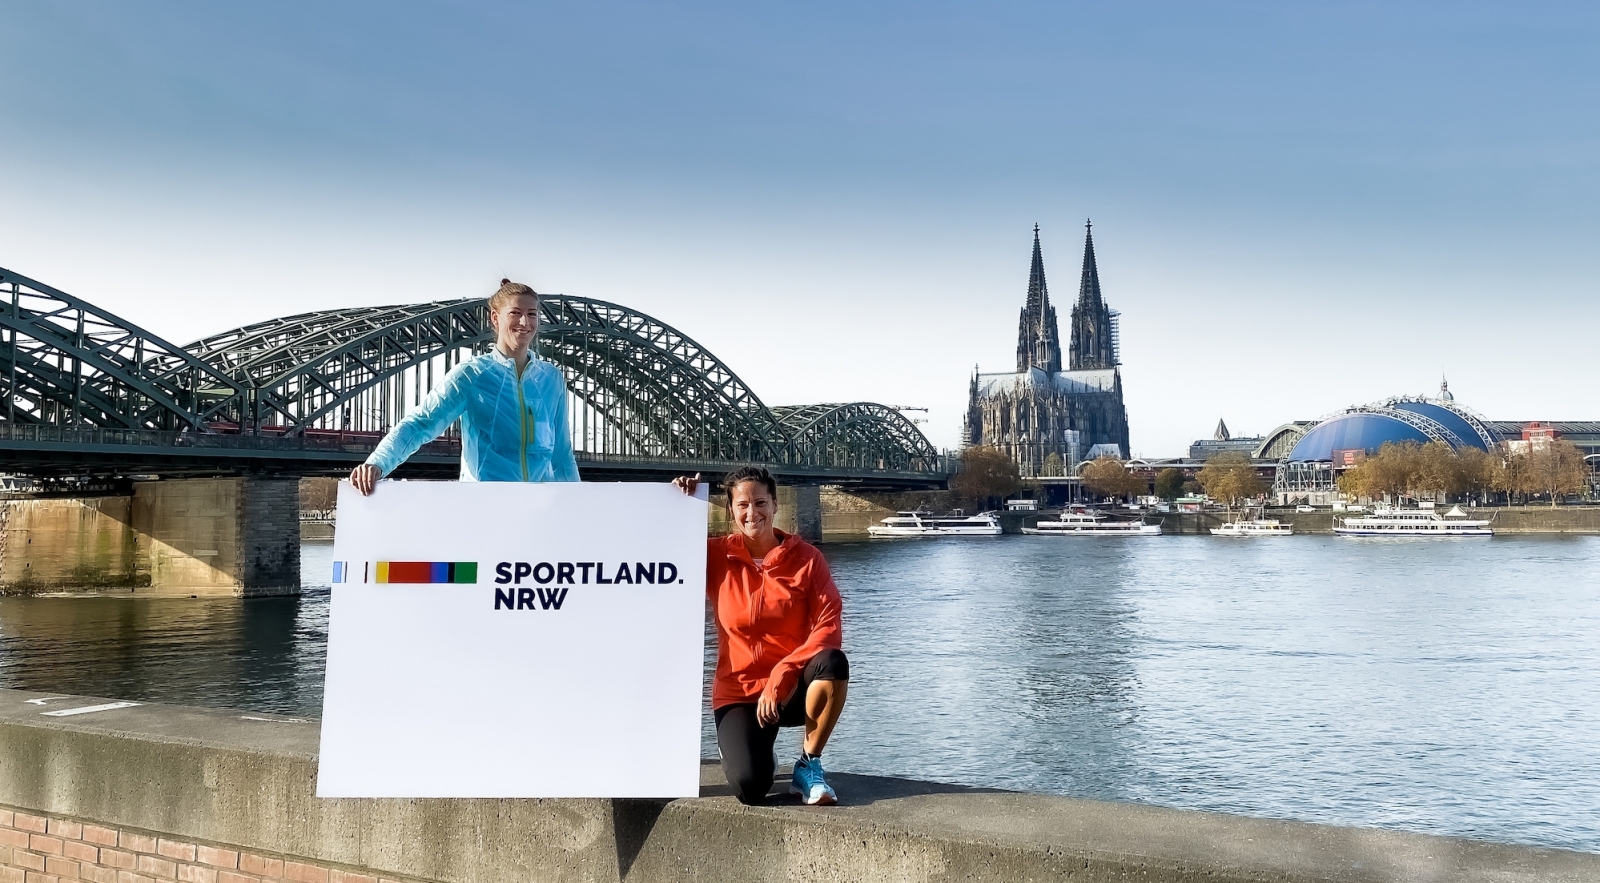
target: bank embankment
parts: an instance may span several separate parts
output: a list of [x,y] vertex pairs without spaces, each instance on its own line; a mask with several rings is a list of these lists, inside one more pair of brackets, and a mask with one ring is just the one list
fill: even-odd
[[1492,527],[1496,532],[1505,534],[1538,533],[1600,534],[1600,506],[1534,506],[1472,509],[1468,510],[1472,517],[1492,519]]
[[[320,800],[315,797],[318,722],[233,711],[150,705],[53,715],[112,703],[108,700],[0,689],[0,880],[191,880],[232,883],[286,880],[422,883],[507,883],[511,881],[1046,881],[1396,881],[1592,881],[1600,878],[1600,856],[1568,851],[1044,796],[877,777],[837,775],[842,806],[810,809],[784,799],[763,807],[744,807],[731,798],[716,766],[703,766],[700,798],[677,800]],[[419,708],[419,716],[449,711]]]
[[[802,499],[793,489],[781,488],[780,499],[779,528],[789,532],[801,530],[799,514],[820,509],[817,517],[806,527],[825,542],[851,542],[868,538],[868,528],[898,511],[921,506],[931,511],[944,512],[952,506],[948,492],[924,492],[893,495],[860,496],[824,486],[814,500]],[[1468,509],[1472,517],[1492,519],[1495,531],[1502,534],[1600,534],[1600,506],[1532,507]],[[1165,535],[1209,535],[1209,530],[1236,516],[1223,512],[1169,513],[1159,516]],[[1292,526],[1296,534],[1332,534],[1335,516],[1344,514],[1320,508],[1317,512],[1269,511],[1267,515]],[[333,520],[301,523],[302,540],[331,541],[335,532]],[[1014,534],[1038,518],[1037,513],[999,512],[999,518],[1006,533]],[[731,529],[722,506],[714,504],[708,528],[708,536],[723,536]]]
[[[1502,535],[1537,534],[1600,534],[1600,506],[1530,506],[1464,509],[1473,519],[1489,519],[1495,532]],[[1320,509],[1309,513],[1275,510],[1269,510],[1266,517],[1275,518],[1293,527],[1296,534],[1332,534],[1336,517],[1359,514]],[[1205,534],[1233,516],[1222,512],[1170,513],[1161,517],[1164,534]]]

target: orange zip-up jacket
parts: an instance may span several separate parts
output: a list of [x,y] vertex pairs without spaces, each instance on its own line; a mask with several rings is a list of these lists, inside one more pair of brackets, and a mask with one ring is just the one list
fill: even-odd
[[764,695],[781,704],[794,691],[805,663],[824,648],[842,649],[841,598],[820,550],[796,536],[777,532],[781,544],[766,555],[760,567],[754,563],[738,533],[708,541],[707,591],[718,633],[718,654],[712,693],[713,707],[756,702]]

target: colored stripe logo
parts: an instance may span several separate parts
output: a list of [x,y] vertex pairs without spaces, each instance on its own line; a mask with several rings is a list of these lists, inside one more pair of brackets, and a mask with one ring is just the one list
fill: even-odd
[[477,584],[477,562],[413,562],[392,561],[364,562],[360,574],[354,573],[349,562],[335,561],[333,565],[333,583],[355,582],[385,584]]

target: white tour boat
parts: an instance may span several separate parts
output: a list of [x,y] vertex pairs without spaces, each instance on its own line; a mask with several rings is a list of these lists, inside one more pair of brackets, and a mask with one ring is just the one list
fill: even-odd
[[1433,510],[1379,507],[1370,514],[1358,517],[1346,517],[1333,528],[1335,534],[1345,536],[1407,537],[1486,537],[1494,535],[1488,520],[1470,518],[1458,505],[1442,516]]
[[1254,518],[1231,521],[1209,530],[1213,536],[1234,537],[1262,537],[1289,536],[1293,534],[1292,526],[1284,524],[1277,519]]
[[947,515],[937,515],[920,511],[901,511],[868,528],[869,536],[881,538],[906,537],[985,536],[997,536],[1002,534],[1002,527],[994,512],[985,512],[971,516],[967,516],[958,511]]
[[1040,520],[1032,527],[1024,527],[1021,531],[1025,534],[1041,536],[1157,536],[1163,532],[1159,524],[1146,524],[1141,520],[1110,520],[1100,513],[1064,512],[1053,520]]

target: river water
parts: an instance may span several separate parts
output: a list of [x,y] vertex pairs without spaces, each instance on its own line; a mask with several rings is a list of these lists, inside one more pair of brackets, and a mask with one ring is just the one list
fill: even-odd
[[[1261,816],[1401,829],[1600,852],[1600,537],[1523,537],[1486,540],[1367,540],[1314,536],[1247,541],[1192,537],[1075,539],[1010,537],[836,544],[824,546],[845,600],[846,647],[853,664],[849,705],[827,754],[830,768]],[[316,716],[321,703],[331,545],[305,545],[306,596],[252,601],[0,598],[0,686]],[[707,713],[705,754],[715,755]]]

